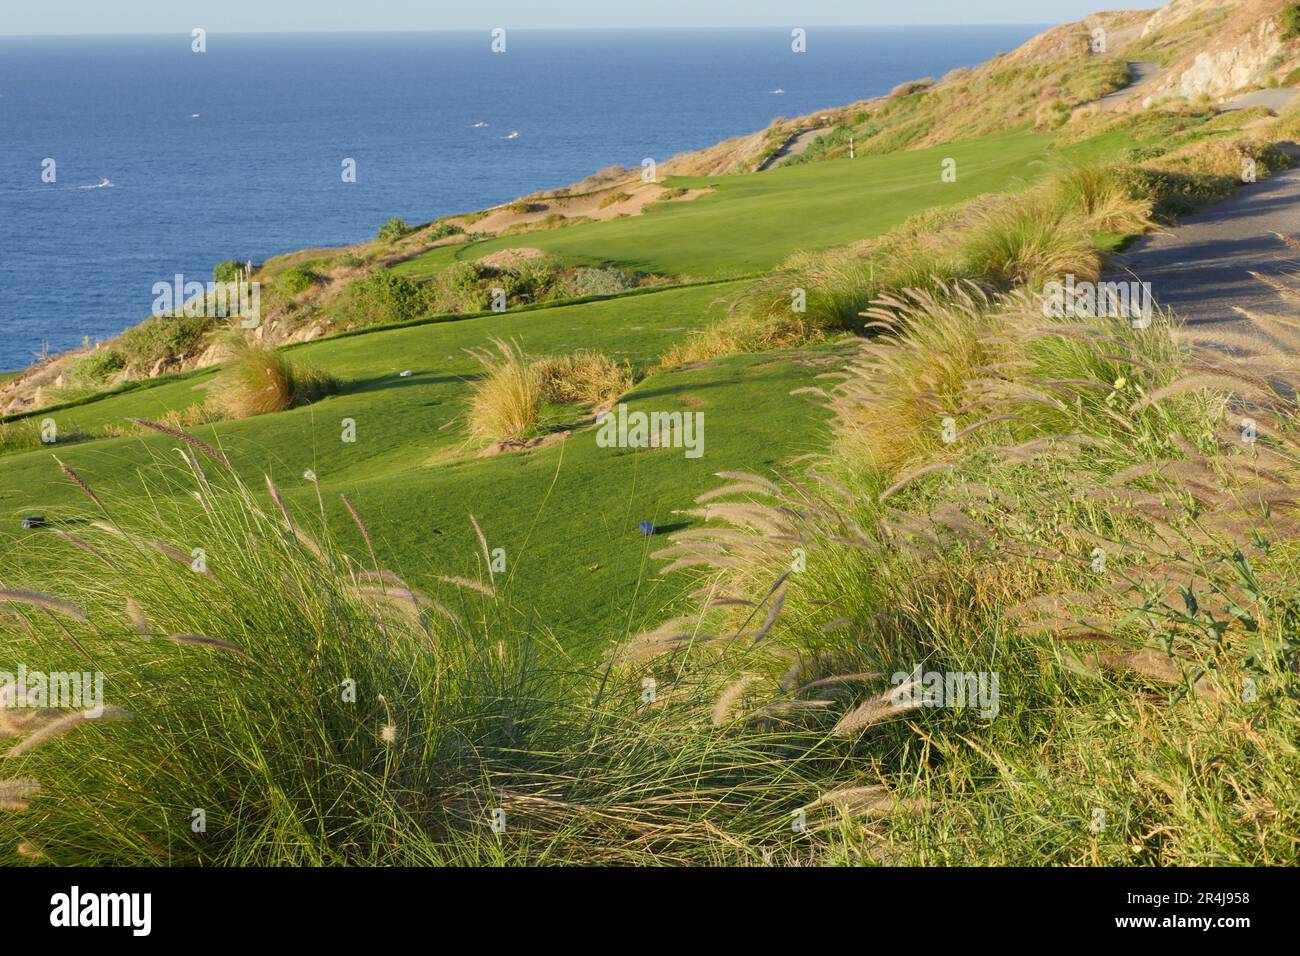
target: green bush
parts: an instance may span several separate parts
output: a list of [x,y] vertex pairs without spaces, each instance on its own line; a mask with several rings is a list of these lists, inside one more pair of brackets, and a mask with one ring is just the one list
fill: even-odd
[[456,262],[433,279],[429,292],[433,310],[437,312],[475,312],[487,308],[487,294],[482,285],[483,270],[476,262]]
[[851,139],[855,134],[851,127],[841,124],[832,130],[815,138],[803,153],[790,158],[783,165],[794,165],[847,156]]
[[381,241],[394,242],[406,236],[411,231],[409,226],[400,217],[392,217],[379,228],[378,237]]
[[431,230],[429,234],[430,239],[436,241],[454,235],[464,234],[464,229],[456,224],[450,223],[440,223]]
[[127,359],[118,350],[110,348],[97,348],[75,360],[69,372],[69,379],[76,385],[96,385],[101,384],[114,374],[125,368]]
[[218,283],[227,283],[239,281],[244,265],[240,261],[231,259],[220,262],[213,270],[213,280]]
[[289,295],[297,295],[303,292],[322,279],[321,275],[300,266],[285,270],[281,275],[279,281],[279,287]]
[[1279,18],[1283,39],[1293,39],[1300,35],[1300,4],[1293,4],[1282,11]]
[[356,280],[349,285],[344,294],[340,312],[346,320],[362,325],[385,324],[405,321],[420,317],[429,311],[429,297],[426,288],[390,271],[384,270]]
[[609,268],[579,268],[571,271],[564,278],[565,289],[568,296],[577,297],[615,294],[636,287],[635,277],[621,270]]
[[563,296],[561,269],[556,261],[548,258],[522,260],[500,276],[501,287],[505,289],[508,301],[513,303],[545,301]]
[[197,353],[205,343],[208,333],[219,323],[218,319],[204,316],[179,315],[153,316],[122,334],[117,346],[125,358],[128,367],[137,368],[153,364],[163,359],[178,359]]

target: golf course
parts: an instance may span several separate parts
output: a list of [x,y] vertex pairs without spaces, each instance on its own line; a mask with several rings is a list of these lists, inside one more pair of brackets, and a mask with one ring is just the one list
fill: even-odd
[[[1300,858],[1300,593],[1298,289],[1274,268],[1266,303],[1190,324],[1162,305],[1175,271],[1148,289],[1157,306],[1140,317],[1114,308],[1106,280],[1142,281],[1142,241],[1291,173],[1298,107],[1220,108],[1243,83],[1204,79],[1203,50],[1255,49],[1258,22],[1276,24],[1246,86],[1287,91],[1300,72],[1300,5],[1234,0],[1209,15],[1196,0],[1177,0],[1164,12],[1107,13],[1053,28],[997,59],[670,160],[420,224],[389,220],[365,243],[213,264],[215,282],[258,282],[263,310],[252,322],[212,310],[206,296],[0,382],[0,705],[8,671],[99,674],[96,708],[45,701],[0,719],[0,861],[16,865],[1295,865]],[[1186,248],[1190,269],[1224,254],[1249,273],[1258,254],[1245,240]],[[1268,257],[1295,260],[1300,230],[1269,238]],[[1052,312],[1044,293],[1066,281],[1079,298]]]

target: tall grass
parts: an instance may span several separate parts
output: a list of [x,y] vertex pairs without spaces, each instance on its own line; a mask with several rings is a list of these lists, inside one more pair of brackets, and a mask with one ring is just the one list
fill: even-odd
[[[1027,297],[982,298],[959,288],[957,297],[916,295],[880,303],[890,327],[856,359],[832,394],[841,432],[836,452],[784,482],[735,473],[694,512],[712,525],[674,535],[670,567],[714,567],[701,599],[725,595],[737,629],[755,627],[808,662],[799,678],[759,694],[758,707],[812,706],[796,685],[852,688],[831,706],[839,731],[859,737],[902,803],[919,802],[931,811],[849,829],[836,859],[898,863],[1293,864],[1299,859],[1295,733],[1300,723],[1299,518],[1300,445],[1294,320],[1254,315],[1255,335],[1184,330],[1161,317],[1143,329],[1119,319],[1047,320]],[[1001,711],[989,720],[964,707],[901,712],[880,695],[886,676],[918,665],[931,672],[993,672],[1001,678]],[[958,421],[950,443],[933,438],[935,416],[946,410]]]
[[1083,220],[1085,227],[1094,232],[1129,234],[1144,232],[1151,225],[1152,199],[1133,188],[1122,167],[1112,164],[1092,163],[1071,166],[1051,177],[1047,184],[1048,206],[1068,211]]
[[[708,717],[732,670],[700,660],[686,673],[629,665],[581,666],[511,606],[505,581],[445,574],[436,593],[423,593],[375,560],[361,515],[345,500],[356,527],[337,529],[317,510],[296,511],[269,478],[263,493],[244,485],[214,448],[178,433],[186,464],[147,467],[153,502],[88,499],[89,518],[47,545],[61,550],[58,579],[29,580],[11,559],[0,571],[0,655],[34,669],[104,671],[109,720],[71,720],[48,711],[3,718],[0,858],[66,864],[120,864],[739,863],[813,858],[820,843],[790,828],[790,813],[807,804],[811,821],[835,822],[841,811],[818,803],[848,754],[807,727],[742,722],[716,728]],[[785,666],[760,648],[738,665],[770,671]],[[92,494],[94,475],[69,474]],[[207,566],[195,570],[193,549],[202,549]]]
[[1036,292],[1053,277],[1071,273],[1081,279],[1094,280],[1100,272],[1101,257],[1095,244],[1086,232],[1081,218],[1066,206],[1049,201],[1038,193],[986,211],[960,240],[959,255],[968,265],[968,274],[979,275],[1001,289],[1025,288]]
[[633,372],[626,363],[620,363],[601,353],[587,350],[556,356],[545,356],[532,360],[533,373],[538,377],[543,400],[564,404],[581,403],[599,405],[611,403],[631,389],[634,381]]
[[282,411],[315,402],[337,390],[338,382],[327,374],[315,369],[291,362],[282,352],[240,339],[232,340],[231,351],[215,381],[208,403],[213,412],[226,418],[245,418]]
[[573,404],[608,405],[631,389],[635,379],[632,368],[599,352],[584,350],[557,356],[529,357],[518,343],[492,339],[497,350],[477,349],[471,352],[484,368],[484,375],[474,383],[468,417],[469,433],[474,438],[496,442],[518,440],[529,436],[542,429],[544,408],[547,404],[566,405]]
[[471,437],[492,441],[516,440],[530,434],[539,424],[543,398],[540,382],[519,344],[493,338],[496,352],[485,348],[476,350],[472,353],[484,368],[482,377],[474,382],[468,415],[468,426]]

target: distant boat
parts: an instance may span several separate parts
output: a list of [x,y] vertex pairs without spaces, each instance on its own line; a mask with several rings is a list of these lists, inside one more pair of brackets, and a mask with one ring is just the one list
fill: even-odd
[[484,121],[479,121],[472,125],[472,128],[486,128],[489,124]]
[[785,92],[783,88],[778,88],[773,90],[769,91],[769,93],[777,95],[784,94]]
[[191,113],[191,118],[199,118],[201,114],[199,113],[193,113],[192,115]]
[[77,188],[81,189],[94,189],[111,187],[114,185],[108,178],[103,177],[96,183],[94,184],[84,185]]
[[510,140],[517,139],[520,135],[517,131],[513,131],[503,138],[505,139]]

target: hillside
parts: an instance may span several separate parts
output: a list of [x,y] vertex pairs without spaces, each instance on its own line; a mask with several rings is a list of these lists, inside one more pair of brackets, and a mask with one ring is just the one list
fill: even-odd
[[[417,317],[422,311],[467,312],[487,307],[492,270],[478,279],[457,275],[462,286],[395,309],[349,293],[358,281],[383,269],[428,282],[446,263],[476,261],[505,246],[555,250],[562,270],[578,265],[614,270],[605,276],[564,276],[542,294],[557,297],[719,274],[720,265],[699,256],[718,234],[755,215],[752,195],[774,216],[787,216],[763,183],[748,184],[743,174],[765,166],[788,144],[799,139],[802,153],[782,156],[779,165],[844,158],[852,145],[857,155],[896,154],[1028,127],[1040,134],[1077,138],[1092,135],[1116,113],[1139,116],[1150,109],[1204,108],[1253,89],[1288,85],[1300,64],[1300,46],[1283,38],[1281,0],[1216,5],[1208,0],[1176,0],[1155,13],[1104,13],[1054,28],[979,67],[902,85],[889,95],[804,117],[776,120],[767,129],[661,163],[656,182],[642,182],[639,170],[607,169],[570,187],[524,197],[503,207],[443,219],[395,238],[341,249],[304,250],[262,263],[252,278],[263,285],[263,340],[272,343],[310,340],[377,321]],[[53,406],[105,386],[213,364],[222,354],[212,343],[219,329],[206,326],[181,335],[139,335],[95,345],[115,355],[87,358],[81,351],[55,357],[0,385],[0,414],[14,415]],[[855,205],[813,185],[795,179],[785,181],[813,206],[803,234],[777,242],[770,254],[758,247],[745,266],[766,269],[794,249],[834,245],[896,225],[900,218],[870,204],[873,222],[862,223]],[[1098,100],[1128,83],[1128,62],[1153,60],[1160,70],[1139,98],[1099,106]],[[963,182],[950,192],[961,198],[987,188],[988,181]],[[649,248],[682,250],[678,259],[664,261],[647,255]],[[680,234],[699,231],[696,248],[683,247]],[[653,214],[656,224],[632,222]]]

